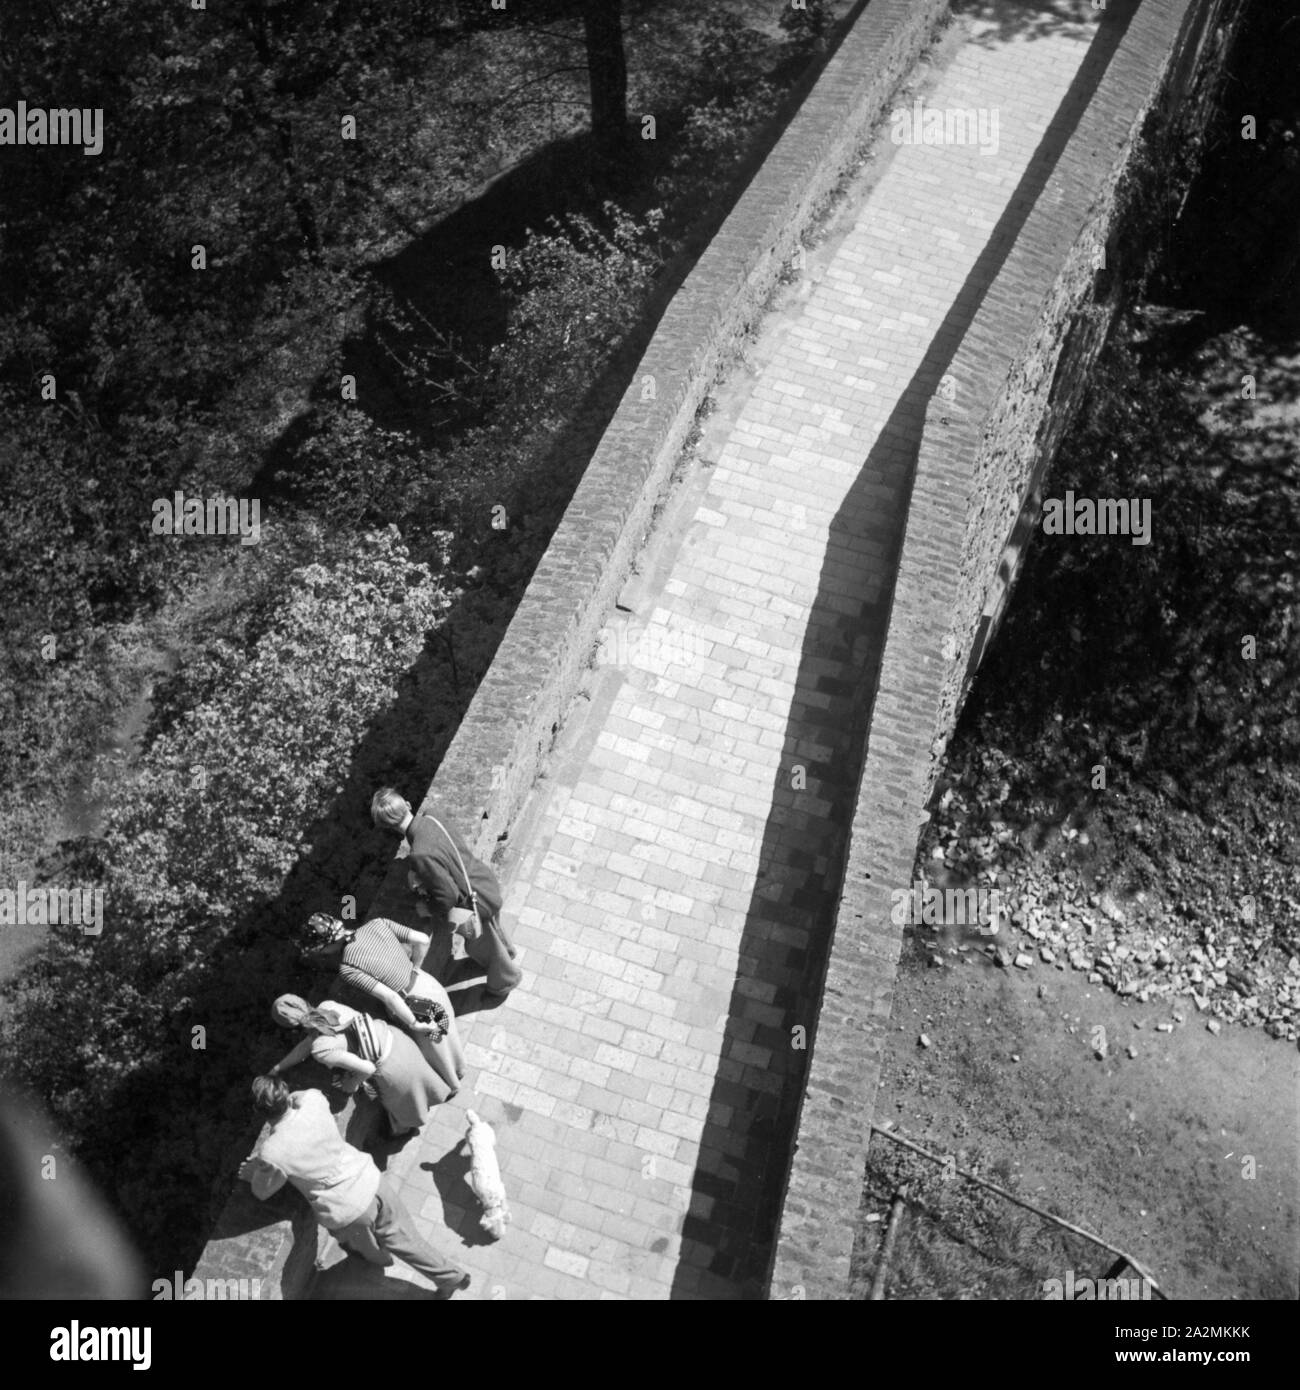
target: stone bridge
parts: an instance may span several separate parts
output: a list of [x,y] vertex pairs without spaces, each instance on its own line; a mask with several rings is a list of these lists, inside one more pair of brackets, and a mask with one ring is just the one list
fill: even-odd
[[[427,797],[500,866],[526,981],[500,1008],[484,1009],[475,986],[455,990],[470,1067],[464,1091],[388,1163],[424,1230],[475,1273],[469,1298],[843,1297],[901,931],[890,922],[891,889],[907,886],[939,758],[1009,585],[1040,481],[1120,299],[1128,244],[1121,179],[1140,151],[1194,135],[1204,120],[1241,0],[948,4],[946,0],[876,0],[855,12],[781,138],[667,308]],[[406,1297],[420,1294],[413,1271],[354,1271],[295,1196],[264,1210],[237,1189],[196,1275],[260,1277],[269,1297]],[[515,1222],[500,1243],[482,1243],[458,1148],[470,1106],[494,1123]],[[399,861],[371,910],[418,925]]]

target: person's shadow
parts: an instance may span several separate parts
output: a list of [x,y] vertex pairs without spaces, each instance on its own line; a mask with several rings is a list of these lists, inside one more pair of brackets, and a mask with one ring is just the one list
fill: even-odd
[[[506,1001],[504,997],[489,995],[486,991],[486,981],[480,978],[448,986],[449,995],[452,1001],[455,1014],[458,1018],[478,1012],[488,1012],[498,1008]],[[481,967],[474,968],[481,977],[483,972]]]
[[311,1301],[362,1300],[442,1300],[435,1290],[425,1288],[406,1279],[389,1275],[385,1270],[356,1255],[350,1255],[317,1275],[311,1293]]
[[467,956],[459,959],[452,959],[441,978],[444,985],[449,991],[457,987],[484,980],[486,976],[486,968]]

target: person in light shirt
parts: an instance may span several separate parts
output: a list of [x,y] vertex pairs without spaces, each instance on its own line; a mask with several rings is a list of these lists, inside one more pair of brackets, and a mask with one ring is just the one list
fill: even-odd
[[333,1234],[342,1247],[374,1264],[386,1267],[399,1259],[430,1279],[444,1298],[468,1287],[471,1277],[420,1237],[389,1175],[380,1171],[372,1158],[343,1139],[323,1092],[312,1089],[291,1092],[279,1077],[263,1076],[253,1082],[252,1092],[254,1107],[270,1126],[257,1148],[239,1168],[239,1178],[249,1182],[255,1196],[266,1201],[288,1182],[306,1197],[319,1223]]

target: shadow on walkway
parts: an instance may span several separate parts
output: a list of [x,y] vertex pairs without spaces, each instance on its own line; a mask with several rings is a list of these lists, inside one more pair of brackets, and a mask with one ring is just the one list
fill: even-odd
[[399,1277],[394,1276],[358,1256],[350,1255],[337,1264],[318,1274],[312,1289],[310,1301],[388,1300],[393,1301],[443,1301],[436,1292]]
[[[849,827],[851,823],[893,590],[849,617],[843,613],[843,593],[868,589],[863,542],[884,545],[891,575],[896,569],[925,409],[1127,30],[1138,0],[1111,0],[1080,67],[982,251],[831,524],[819,589],[810,615],[753,895],[744,926],[719,1067],[703,1132],[672,1297],[698,1297],[683,1276],[689,1265],[716,1276],[704,1283],[705,1296],[764,1296],[803,1094],[805,1063],[813,1047]],[[810,738],[845,750],[833,767],[809,767],[809,792],[830,804],[823,815],[803,811],[788,776]],[[770,1001],[784,1018],[781,1026],[759,1024],[746,1013],[753,1000]],[[772,1053],[770,1072],[741,1060],[753,1046]],[[808,1029],[808,1051],[792,1050],[790,1028],[801,1023]],[[867,656],[856,681],[851,679],[865,639]],[[1019,6],[1028,15],[1045,15],[1046,5]],[[827,855],[833,871],[817,872],[816,859]]]

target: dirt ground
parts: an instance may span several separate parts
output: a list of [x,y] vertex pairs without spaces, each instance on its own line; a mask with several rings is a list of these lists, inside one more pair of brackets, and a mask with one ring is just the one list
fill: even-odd
[[[876,1108],[877,1121],[958,1161],[1009,1175],[1011,1189],[1111,1241],[1143,1262],[1171,1299],[1291,1299],[1300,1285],[1298,1056],[1296,1046],[1229,1023],[1215,1036],[1189,1001],[1140,1004],[1087,981],[1085,974],[1036,962],[1028,969],[998,967],[978,939],[940,948],[945,965],[933,966],[935,932],[910,927],[895,1000],[893,1033]],[[1030,1256],[1031,1282],[1065,1275]],[[1093,1267],[1077,1271],[1096,1278],[1109,1259],[1097,1250]],[[901,1240],[915,1239],[926,1218],[913,1217]],[[1106,1058],[1094,1055],[1097,1027],[1105,1029]],[[1185,1018],[1169,1032],[1156,1031],[1177,1009]],[[895,1146],[876,1135],[871,1155]],[[927,1296],[891,1289],[890,1297]]]

